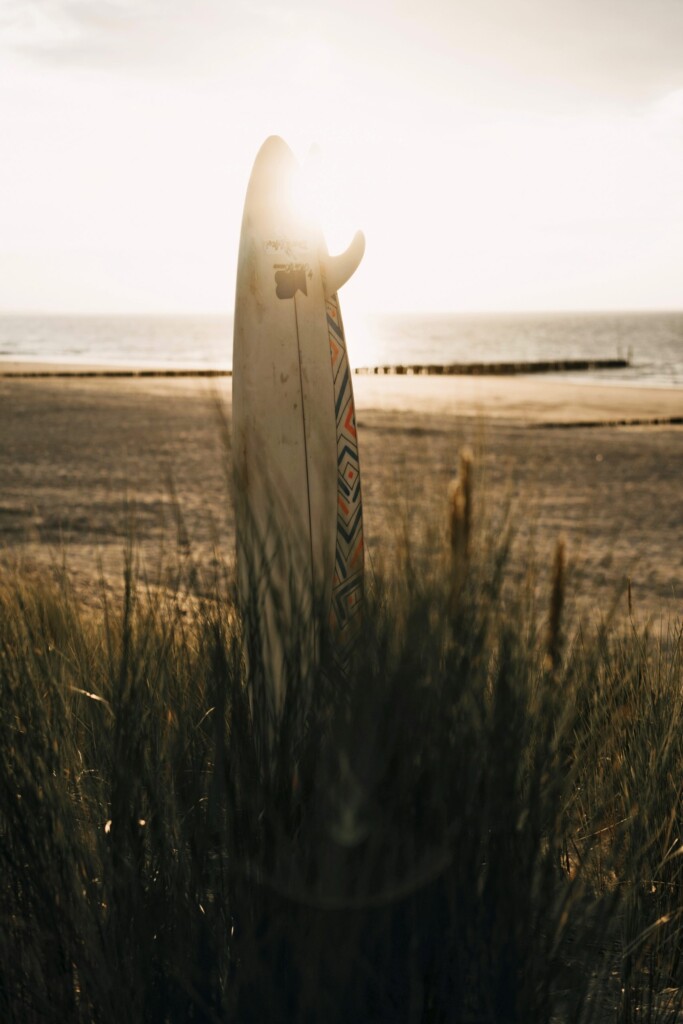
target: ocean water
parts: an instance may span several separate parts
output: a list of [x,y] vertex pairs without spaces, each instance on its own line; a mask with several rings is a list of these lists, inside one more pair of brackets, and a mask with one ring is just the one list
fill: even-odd
[[[549,314],[398,314],[345,318],[349,356],[354,367],[369,367],[379,365],[487,362],[523,362],[545,360],[630,358],[629,368],[583,372],[579,379],[653,386],[683,387],[683,312],[659,313]],[[0,315],[0,362],[13,361],[171,369],[231,368],[232,320],[230,316],[56,316]]]

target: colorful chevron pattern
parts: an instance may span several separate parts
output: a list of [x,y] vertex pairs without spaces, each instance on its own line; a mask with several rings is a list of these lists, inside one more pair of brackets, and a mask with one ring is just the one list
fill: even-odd
[[338,298],[335,293],[326,303],[331,362],[334,382],[334,392],[337,434],[337,464],[338,468],[336,552],[330,615],[330,624],[340,665],[347,664],[360,626],[363,597],[364,558],[360,470],[352,383]]

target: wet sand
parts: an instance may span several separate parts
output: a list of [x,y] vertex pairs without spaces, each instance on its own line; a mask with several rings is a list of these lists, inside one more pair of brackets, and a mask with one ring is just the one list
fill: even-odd
[[[371,565],[391,564],[401,531],[407,528],[417,546],[426,545],[425,523],[444,530],[447,486],[456,472],[460,447],[469,443],[476,451],[478,516],[496,520],[510,503],[518,540],[512,569],[524,573],[532,539],[541,582],[548,577],[554,543],[561,534],[566,541],[572,584],[584,607],[607,614],[627,576],[631,578],[634,609],[639,616],[680,613],[683,585],[683,426],[672,421],[683,417],[683,390],[647,389],[575,383],[540,377],[491,378],[485,377],[354,377],[362,468],[367,549]],[[205,573],[233,556],[234,534],[229,478],[230,379],[4,379],[0,379],[0,564],[21,564],[37,572],[56,571],[65,559],[77,589],[88,601],[98,602],[102,586],[118,591],[126,540],[134,530],[143,575],[153,585],[169,581],[160,564],[175,564],[178,548]]]

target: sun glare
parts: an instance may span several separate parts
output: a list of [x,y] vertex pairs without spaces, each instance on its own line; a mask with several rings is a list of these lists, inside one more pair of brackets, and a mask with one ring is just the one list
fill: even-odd
[[303,212],[320,227],[329,252],[333,254],[347,247],[354,233],[360,226],[360,211],[356,212],[354,220],[350,208],[350,184],[342,163],[335,163],[330,157],[327,147],[313,142],[301,162],[301,174],[297,188],[301,193],[299,201]]

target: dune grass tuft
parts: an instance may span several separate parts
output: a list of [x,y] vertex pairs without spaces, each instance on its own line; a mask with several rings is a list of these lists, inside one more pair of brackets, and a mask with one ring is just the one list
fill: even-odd
[[268,742],[258,706],[259,672],[235,608],[230,578],[216,579],[212,597],[188,602],[181,577],[176,593],[146,592],[129,556],[121,601],[95,611],[82,607],[67,583],[41,584],[10,575],[0,583],[0,1014],[2,1022],[373,1021],[532,1022],[553,1021],[674,1021],[680,1008],[683,888],[682,850],[683,698],[681,625],[653,629],[564,623],[565,555],[561,544],[549,569],[547,615],[534,613],[525,583],[506,578],[507,529],[483,536],[472,513],[472,463],[465,455],[450,513],[450,534],[431,559],[397,551],[395,570],[371,581],[358,649],[347,672],[324,656],[305,706],[298,694],[296,657],[287,659],[285,699]]

